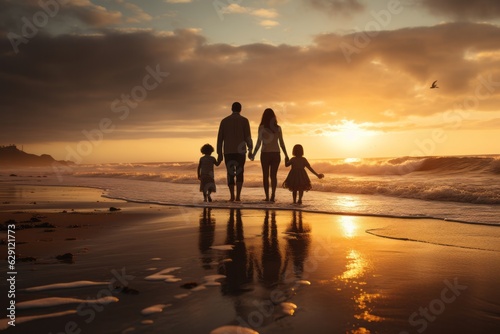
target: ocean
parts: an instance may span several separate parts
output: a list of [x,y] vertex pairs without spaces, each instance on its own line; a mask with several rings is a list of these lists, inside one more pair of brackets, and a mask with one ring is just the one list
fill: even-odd
[[[247,161],[245,167],[245,179],[241,203],[229,203],[224,164],[215,169],[217,192],[213,194],[214,202],[207,204],[216,207],[267,208],[327,213],[412,218],[435,218],[450,221],[494,225],[500,225],[500,155],[477,156],[404,157],[396,158],[336,159],[310,160],[312,166],[319,173],[325,174],[325,178],[320,180],[309,174],[314,188],[305,194],[303,206],[293,205],[290,191],[280,187],[289,170],[283,163],[279,167],[277,201],[273,203],[263,202],[262,175],[260,161]],[[5,186],[14,185],[76,186],[102,189],[105,197],[144,203],[180,206],[205,206],[196,176],[197,162],[160,162],[156,163],[119,163],[76,165],[69,167],[34,168],[10,170],[0,170],[0,183]]]

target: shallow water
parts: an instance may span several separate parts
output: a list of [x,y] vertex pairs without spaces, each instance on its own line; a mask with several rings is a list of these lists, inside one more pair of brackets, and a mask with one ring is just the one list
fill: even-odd
[[[222,326],[231,325],[250,327],[260,333],[413,333],[491,333],[498,329],[500,317],[500,291],[496,288],[499,275],[499,249],[481,250],[474,238],[469,238],[471,231],[445,221],[422,220],[426,230],[419,235],[413,228],[404,228],[416,220],[334,215],[277,210],[179,208],[178,214],[134,225],[128,224],[89,240],[76,243],[75,248],[87,248],[73,264],[18,265],[19,289],[43,285],[86,280],[98,282],[113,282],[113,288],[94,286],[33,292],[21,291],[16,300],[25,301],[50,297],[94,299],[110,295],[119,299],[115,304],[62,306],[41,309],[18,310],[20,317],[76,310],[74,314],[24,323],[17,328],[24,333],[60,333],[69,322],[84,333],[207,333]],[[476,232],[498,240],[500,229],[489,226],[475,226]],[[432,238],[442,233],[444,227],[454,232],[446,246]],[[182,280],[174,283],[147,278],[159,273],[176,276]],[[181,284],[192,282],[207,288],[194,290],[182,289]],[[369,234],[366,230],[383,232],[388,239]],[[155,306],[157,311],[144,316],[142,310]],[[123,293],[123,286],[136,290],[138,294]],[[409,241],[418,237],[430,243]],[[232,249],[218,246],[233,245]],[[487,249],[495,246],[482,245]]]

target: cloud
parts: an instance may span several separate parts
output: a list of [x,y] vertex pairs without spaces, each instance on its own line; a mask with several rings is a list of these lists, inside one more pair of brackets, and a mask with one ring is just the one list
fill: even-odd
[[421,0],[421,4],[427,8],[432,13],[438,15],[443,15],[461,19],[491,19],[500,18],[500,2],[496,0],[442,0],[438,1],[432,0]]
[[354,14],[364,11],[365,7],[359,0],[304,0],[307,4],[321,11],[325,11],[331,15],[340,16],[351,16]]
[[190,3],[193,1],[191,0],[165,0],[166,3],[176,4],[181,3]]
[[[253,44],[237,46],[226,44],[210,44],[199,30],[180,30],[162,33],[151,31],[105,31],[90,35],[36,35],[15,55],[7,38],[0,39],[0,109],[3,117],[0,126],[0,143],[17,143],[82,140],[86,134],[99,127],[103,119],[109,119],[115,128],[109,139],[133,139],[165,137],[193,137],[216,133],[220,119],[229,112],[230,104],[238,99],[243,105],[243,113],[257,124],[265,107],[273,107],[282,123],[295,124],[294,131],[310,128],[306,124],[337,123],[346,118],[358,123],[394,124],[396,129],[413,115],[434,119],[443,112],[450,111],[446,123],[453,123],[462,110],[480,110],[486,114],[497,112],[500,104],[500,46],[500,27],[486,24],[451,23],[434,26],[380,32],[361,47],[359,43],[362,33],[344,35],[326,34],[316,36],[314,43],[308,46]],[[349,63],[341,48],[342,42],[358,48]],[[166,74],[157,85],[150,74],[157,69]],[[429,90],[432,80],[439,80],[439,90]]]
[[274,20],[270,20],[279,16],[278,12],[274,8],[269,9],[259,8],[257,9],[249,7],[244,7],[238,4],[232,3],[222,9],[222,14],[244,14],[249,15],[255,17],[259,19],[259,25],[267,28],[271,28],[279,25],[279,22]]
[[259,22],[259,26],[260,25],[266,28],[271,28],[275,27],[279,25],[279,22],[272,20],[263,20]]
[[136,5],[131,3],[124,3],[125,8],[131,12],[133,16],[129,16],[125,19],[127,23],[137,23],[150,21],[153,19],[152,16],[145,12],[143,9]]
[[57,1],[49,2],[45,2],[33,0],[19,1],[0,0],[0,30],[21,34],[23,29],[26,25],[27,21],[45,31],[51,31],[56,33],[60,33],[64,32],[76,22],[92,28],[100,28],[111,25],[120,23],[122,19],[122,14],[117,11],[111,11],[102,6],[98,6],[87,0],[74,0],[61,5]]

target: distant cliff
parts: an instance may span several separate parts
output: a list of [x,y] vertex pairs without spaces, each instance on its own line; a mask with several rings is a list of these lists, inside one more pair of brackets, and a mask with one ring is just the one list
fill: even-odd
[[[5,167],[22,166],[26,167],[31,166],[35,167],[44,166],[49,166],[53,164],[56,160],[52,156],[45,154],[39,156],[34,154],[30,154],[20,150],[14,145],[10,145],[8,146],[0,146],[0,167]],[[56,161],[59,163],[67,165],[72,164],[74,162],[62,161]]]

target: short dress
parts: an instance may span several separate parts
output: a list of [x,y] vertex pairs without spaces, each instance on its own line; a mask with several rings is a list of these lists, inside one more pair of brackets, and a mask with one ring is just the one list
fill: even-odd
[[283,183],[283,187],[288,189],[291,191],[307,191],[312,189],[311,182],[305,169],[306,167],[310,167],[310,165],[306,158],[302,157],[294,157],[290,159],[291,169],[287,177]]
[[215,158],[211,156],[204,156],[200,158],[200,192],[205,192],[209,191],[212,192],[216,192],[216,187],[214,177],[214,165],[218,162]]

